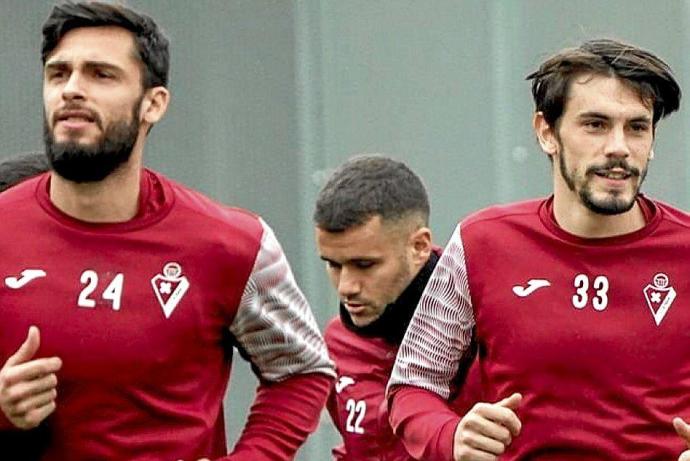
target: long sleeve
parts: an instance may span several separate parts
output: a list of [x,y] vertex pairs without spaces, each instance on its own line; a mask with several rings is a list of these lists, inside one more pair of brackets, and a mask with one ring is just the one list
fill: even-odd
[[460,419],[448,406],[453,380],[457,375],[460,364],[471,345],[474,319],[459,225],[454,232],[435,269],[421,298],[399,350],[388,387],[389,416],[392,427],[410,453],[421,460],[452,461],[452,446],[455,429]]
[[334,367],[307,301],[297,285],[283,252],[271,229],[262,221],[264,231],[260,249],[230,330],[243,354],[251,363],[261,381],[244,430],[233,452],[223,460],[281,461],[290,460],[309,434],[315,429],[335,376]]
[[447,403],[436,394],[432,392],[412,386],[397,386],[391,391],[390,404],[391,408],[389,418],[394,431],[402,440],[408,452],[416,459],[428,461],[453,461],[453,441],[456,428],[461,418],[448,407]]
[[291,460],[308,435],[316,429],[332,383],[331,378],[325,374],[315,373],[297,375],[276,383],[261,383],[258,388],[256,398],[252,406],[243,432],[232,453],[226,457],[221,458],[222,461],[274,461]]
[[[332,420],[334,425],[340,434],[342,434],[342,426],[338,413],[337,404],[335,396],[335,389],[332,387],[326,404],[326,408]],[[344,444],[340,444],[332,449],[333,461],[342,461],[346,459],[347,453]]]
[[254,266],[247,282],[235,317],[229,328],[243,354],[252,364],[260,379],[273,382],[281,381],[295,374],[310,373],[322,373],[335,378],[335,369],[310,307],[306,299],[297,284],[281,247],[270,227],[262,220],[264,230],[259,251],[256,257]]

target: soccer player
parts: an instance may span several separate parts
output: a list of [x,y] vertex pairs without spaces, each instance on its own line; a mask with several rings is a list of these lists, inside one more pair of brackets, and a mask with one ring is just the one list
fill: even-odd
[[330,279],[340,298],[339,315],[330,321],[324,334],[331,356],[336,363],[338,378],[326,405],[344,443],[333,450],[334,459],[358,461],[377,460],[403,461],[412,459],[390,428],[385,401],[385,390],[399,345],[429,277],[438,260],[440,251],[432,246],[431,232],[428,226],[429,202],[425,188],[418,176],[403,163],[387,157],[375,155],[361,155],[348,160],[334,171],[318,195],[314,215],[317,247]]
[[[43,151],[17,154],[0,161],[0,192],[39,174],[49,170],[49,162]],[[44,425],[33,429],[19,432],[0,431],[0,446],[5,454],[27,461],[39,458],[42,447],[46,442],[45,438],[49,435]]]
[[[683,308],[690,297],[687,260],[690,243],[690,216],[640,193],[653,151],[657,121],[678,109],[681,91],[667,64],[648,51],[612,40],[598,39],[555,54],[529,76],[536,107],[533,124],[538,142],[552,163],[553,195],[548,198],[489,208],[464,219],[451,236],[402,343],[390,384],[390,421],[412,455],[424,460],[629,460],[675,459],[686,445],[673,429],[674,416],[690,416],[690,344],[687,340],[690,310]],[[447,409],[444,400],[462,357],[473,344],[477,344],[485,400],[460,418]]]
[[[281,248],[269,226],[255,214],[221,205],[141,165],[148,132],[163,116],[168,105],[168,41],[151,18],[124,7],[102,3],[66,3],[55,7],[43,27],[43,88],[46,152],[53,171],[19,184],[0,195],[0,214],[4,235],[0,248],[0,312],[3,318],[0,345],[0,428],[8,433],[45,425],[48,435],[39,460],[189,460],[208,459],[265,461],[289,460],[316,425],[334,376],[333,366],[307,302],[297,285]],[[229,376],[233,343],[250,361],[261,380],[245,428],[231,455],[227,455],[221,407]]]
[[50,167],[48,160],[45,154],[41,152],[31,152],[27,153],[18,154],[0,161],[0,191],[3,191],[29,178],[48,171]]

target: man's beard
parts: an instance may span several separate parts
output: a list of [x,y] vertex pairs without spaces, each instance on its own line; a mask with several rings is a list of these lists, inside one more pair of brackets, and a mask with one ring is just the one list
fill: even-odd
[[93,144],[82,144],[72,141],[57,143],[54,136],[44,116],[44,135],[45,151],[52,169],[60,176],[65,179],[77,183],[97,182],[104,179],[129,160],[139,132],[139,124],[138,114],[141,101],[137,101],[134,108],[131,121],[121,120],[110,125],[103,133],[102,137]]
[[[610,159],[605,165],[588,167],[583,176],[584,180],[580,186],[578,191],[573,173],[568,171],[564,155],[561,155],[559,162],[560,173],[570,190],[578,193],[581,201],[587,209],[595,213],[603,215],[616,215],[629,211],[634,205],[641,186],[645,178],[647,171],[646,167],[643,171],[629,165],[625,159],[619,158]],[[630,198],[626,200],[622,197],[614,196],[603,199],[596,199],[591,189],[591,183],[586,179],[596,174],[597,170],[613,169],[618,168],[625,170],[634,179],[639,178],[638,184]]]

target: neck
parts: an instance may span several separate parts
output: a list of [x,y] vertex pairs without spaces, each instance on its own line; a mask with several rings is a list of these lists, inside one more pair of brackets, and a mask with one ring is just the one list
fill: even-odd
[[[645,226],[645,218],[637,199],[632,208],[626,212],[614,215],[605,215],[596,213],[588,208],[578,200],[577,204],[573,206],[572,201],[559,199],[563,196],[556,191],[554,195],[554,214],[557,224],[563,229],[571,234],[584,238],[602,238],[619,236],[634,232]],[[573,194],[569,189],[567,192]]]
[[418,272],[407,287],[395,301],[387,306],[381,316],[368,325],[361,327],[355,326],[344,307],[340,303],[340,316],[343,323],[347,328],[362,336],[369,337],[380,337],[392,344],[399,345],[405,333],[426,285],[440,256],[433,252]]
[[84,222],[97,223],[110,223],[125,222],[137,215],[140,189],[141,167],[141,155],[135,150],[127,163],[122,165],[102,181],[90,183],[76,183],[65,179],[53,172],[51,173],[50,194],[51,202],[61,211],[69,216]]

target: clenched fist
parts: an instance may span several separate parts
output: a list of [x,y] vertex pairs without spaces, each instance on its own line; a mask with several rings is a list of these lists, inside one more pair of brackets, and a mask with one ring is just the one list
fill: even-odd
[[29,330],[25,341],[19,348],[5,363],[0,371],[0,408],[10,422],[20,429],[30,429],[36,427],[49,415],[56,409],[55,401],[57,394],[57,378],[56,373],[62,366],[61,358],[55,357],[33,359],[37,352],[40,345],[40,333],[38,327],[32,326]]

